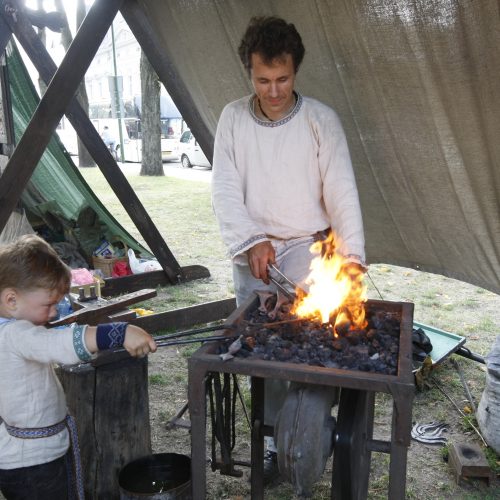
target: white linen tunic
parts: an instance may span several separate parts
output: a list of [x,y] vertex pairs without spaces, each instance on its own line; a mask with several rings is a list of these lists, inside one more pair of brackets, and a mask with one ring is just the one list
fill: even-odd
[[66,429],[59,433],[50,437],[33,439],[23,439],[14,437],[8,434],[5,424],[20,428],[34,428],[51,426],[64,420],[67,413],[65,394],[53,368],[53,363],[72,364],[91,357],[83,341],[85,327],[75,325],[49,330],[42,326],[36,326],[25,320],[2,320],[0,324],[0,417],[5,421],[0,424],[0,469],[11,469],[47,463],[64,455],[69,447],[69,435]]
[[331,226],[337,237],[338,251],[345,256],[357,256],[359,261],[365,261],[363,225],[356,184],[344,131],[337,115],[331,108],[314,99],[297,95],[297,102],[292,112],[282,120],[274,122],[260,120],[252,111],[253,96],[247,96],[229,104],[224,108],[219,121],[215,141],[212,183],[212,202],[224,242],[228,246],[230,256],[234,258],[256,244],[269,238],[288,239],[306,236]]

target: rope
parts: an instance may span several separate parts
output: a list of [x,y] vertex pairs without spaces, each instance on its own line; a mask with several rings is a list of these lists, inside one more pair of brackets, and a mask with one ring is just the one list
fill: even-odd
[[384,299],[381,293],[375,284],[369,272],[367,270],[366,274],[368,277],[373,286],[377,292],[381,300],[385,300]]

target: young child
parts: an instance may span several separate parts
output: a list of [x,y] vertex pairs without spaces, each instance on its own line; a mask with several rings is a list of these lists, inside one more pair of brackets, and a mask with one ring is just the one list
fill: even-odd
[[94,326],[70,325],[53,331],[44,326],[56,313],[56,306],[69,290],[71,278],[70,270],[60,259],[52,247],[42,239],[30,234],[12,243],[0,247],[0,490],[7,499],[59,500],[68,498],[68,474],[67,459],[69,455],[70,440],[68,420],[65,395],[53,368],[53,363],[70,364],[88,360],[96,351],[122,346],[133,356],[144,356],[157,350],[155,342],[149,334],[137,326],[117,323]]

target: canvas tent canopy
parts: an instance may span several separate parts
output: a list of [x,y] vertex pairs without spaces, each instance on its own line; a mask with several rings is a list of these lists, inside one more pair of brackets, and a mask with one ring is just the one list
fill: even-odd
[[[188,0],[169,2],[158,0],[137,0],[138,11],[143,11],[162,54],[176,73],[164,72],[164,84],[209,157],[218,118],[224,104],[252,92],[248,77],[237,56],[237,47],[250,18],[255,15],[276,15],[294,23],[303,39],[307,52],[297,76],[297,89],[328,104],[337,111],[346,131],[360,194],[366,235],[367,260],[371,263],[389,263],[442,274],[500,293],[500,128],[500,16],[498,0],[434,0],[264,0],[249,2],[242,0]],[[134,20],[124,12],[127,23]]]

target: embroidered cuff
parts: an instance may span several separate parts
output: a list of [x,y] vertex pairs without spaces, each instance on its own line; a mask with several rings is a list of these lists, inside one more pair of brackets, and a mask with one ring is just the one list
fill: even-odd
[[128,324],[125,322],[115,322],[113,323],[101,324],[97,326],[96,337],[96,343],[99,350],[105,350],[117,347],[122,347],[124,342],[126,329]]
[[230,257],[233,258],[242,253],[246,251],[250,248],[258,243],[265,241],[270,241],[266,234],[259,234],[250,238],[234,248],[230,249]]
[[79,358],[83,361],[87,361],[91,359],[91,354],[88,350],[85,343],[84,338],[85,333],[87,326],[85,325],[77,325],[76,323],[72,325],[73,327],[73,345],[76,353]]

